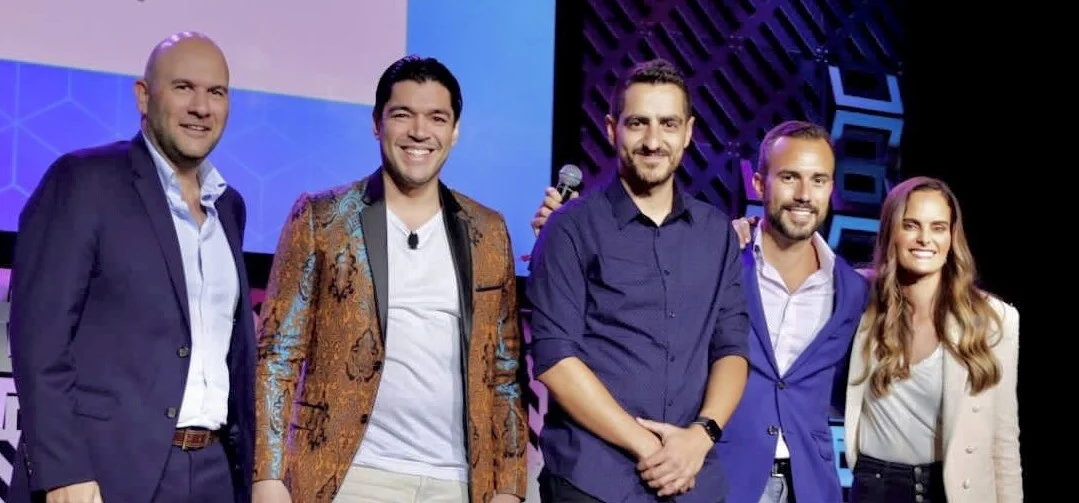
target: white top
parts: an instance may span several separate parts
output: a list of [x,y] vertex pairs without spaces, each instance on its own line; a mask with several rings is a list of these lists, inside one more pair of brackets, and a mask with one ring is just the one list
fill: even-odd
[[[832,315],[835,294],[834,275],[835,256],[825,240],[816,232],[811,238],[821,267],[809,276],[795,292],[789,292],[779,272],[765,260],[761,247],[761,237],[763,230],[758,227],[753,243],[756,262],[756,270],[763,310],[780,375],[784,375],[795,361],[814,339]],[[778,435],[775,458],[780,459],[790,458],[789,450],[782,435]]]
[[419,237],[417,249],[409,249],[407,243],[409,231],[403,222],[387,209],[388,285],[388,311],[385,358],[381,380],[365,435],[355,459],[355,464],[393,472],[461,482],[467,481],[468,468],[465,449],[464,400],[460,330],[459,290],[442,212],[415,231]]
[[911,366],[910,378],[899,381],[893,381],[886,396],[878,398],[867,391],[863,404],[862,417],[859,424],[858,441],[859,453],[886,461],[915,465],[926,464],[942,460],[942,445],[939,426],[943,395],[943,346],[938,344],[933,353],[925,359]]
[[236,262],[214,204],[228,187],[219,173],[207,160],[197,168],[201,191],[200,200],[206,215],[201,227],[183,199],[175,171],[150,141],[145,140],[161,180],[180,247],[188,303],[191,332],[191,348],[175,350],[188,352],[188,373],[177,419],[177,428],[198,427],[216,430],[224,426],[227,420],[230,377],[227,361],[240,292]]

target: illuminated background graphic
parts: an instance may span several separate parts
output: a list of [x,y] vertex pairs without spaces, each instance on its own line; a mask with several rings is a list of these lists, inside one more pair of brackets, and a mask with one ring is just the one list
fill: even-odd
[[[379,165],[379,149],[372,132],[371,114],[376,81],[387,64],[409,53],[438,57],[454,72],[463,87],[464,103],[460,139],[444,169],[444,182],[504,214],[516,249],[530,251],[534,238],[529,226],[537,195],[548,185],[551,169],[551,101],[553,81],[554,5],[549,0],[444,2],[439,0],[411,0],[406,11],[385,10],[384,5],[406,6],[406,2],[332,0],[329,13],[316,15],[292,2],[269,2],[290,7],[262,10],[257,17],[238,9],[216,10],[221,18],[203,30],[219,39],[230,60],[235,81],[229,126],[211,159],[229,182],[243,194],[249,207],[245,251],[272,254],[288,210],[302,191],[318,191],[364,177]],[[185,2],[144,13],[142,3],[106,0],[104,22],[76,23],[92,15],[98,4],[66,0],[61,8],[54,2],[30,2],[14,16],[0,15],[0,45],[0,230],[16,231],[18,213],[45,169],[58,155],[71,150],[133,137],[138,127],[132,85],[153,43],[170,33],[203,25],[197,6],[213,0]],[[55,39],[65,20],[93,32],[83,35],[75,27],[70,40]],[[160,14],[150,30],[130,28]],[[270,50],[285,51],[283,61]],[[355,35],[366,30],[380,35]]]
[[[319,11],[298,10],[297,3],[274,1],[259,7],[258,17],[237,9],[208,25],[197,14],[209,0],[178,2],[102,0],[91,9],[82,2],[36,2],[0,19],[0,230],[15,232],[18,213],[46,166],[62,152],[134,136],[137,117],[130,87],[151,45],[167,33],[197,27],[218,39],[229,54],[235,86],[230,124],[212,160],[245,196],[249,210],[246,250],[250,261],[272,252],[287,211],[301,191],[315,191],[354,180],[375,169],[379,153],[371,132],[370,114],[375,79],[388,63],[409,52],[439,57],[458,75],[464,90],[462,134],[443,175],[446,182],[505,214],[517,254],[529,254],[534,239],[528,225],[543,190],[561,163],[572,162],[584,168],[586,188],[611,175],[612,157],[602,123],[615,77],[636,62],[660,55],[687,72],[698,121],[679,179],[692,194],[733,214],[759,215],[762,209],[748,181],[761,136],[774,124],[791,118],[822,122],[833,131],[839,156],[833,214],[820,232],[839,253],[855,264],[867,260],[883,195],[898,178],[905,107],[899,92],[902,29],[895,1],[796,0],[768,2],[717,2],[705,0],[582,0],[574,4],[576,23],[559,26],[559,44],[572,40],[557,65],[571,83],[555,83],[555,1],[545,0],[444,2],[440,0],[397,2],[328,0]],[[5,399],[0,441],[0,500],[6,492],[17,436],[17,401],[9,379],[0,379]],[[542,466],[536,444],[548,398],[542,385],[532,380],[525,390],[531,428],[530,467],[533,478]],[[842,455],[842,423],[837,413],[833,423],[837,468],[846,487],[851,476]],[[552,103],[552,92],[568,86],[573,100]],[[299,45],[279,43],[282,34]],[[0,303],[0,327],[7,309]],[[107,21],[83,22],[90,15]],[[62,32],[77,40],[55,39]]]

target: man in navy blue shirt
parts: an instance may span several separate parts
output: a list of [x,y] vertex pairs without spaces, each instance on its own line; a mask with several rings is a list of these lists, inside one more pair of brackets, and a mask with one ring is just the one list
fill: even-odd
[[618,154],[618,174],[605,187],[570,202],[550,217],[540,234],[532,256],[528,292],[532,305],[532,351],[535,377],[546,385],[552,398],[541,438],[545,467],[539,479],[543,502],[652,502],[674,497],[680,502],[723,502],[728,488],[714,448],[746,385],[749,324],[743,294],[739,244],[728,217],[712,206],[689,197],[676,184],[673,176],[691,139],[694,120],[684,79],[669,63],[658,59],[635,67],[616,88],[606,121],[609,138]]

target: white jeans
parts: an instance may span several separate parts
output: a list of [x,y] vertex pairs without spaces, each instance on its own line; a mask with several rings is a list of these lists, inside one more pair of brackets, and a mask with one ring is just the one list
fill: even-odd
[[347,472],[333,503],[468,503],[469,498],[467,485],[460,482],[443,480],[426,477],[396,473],[353,465]]

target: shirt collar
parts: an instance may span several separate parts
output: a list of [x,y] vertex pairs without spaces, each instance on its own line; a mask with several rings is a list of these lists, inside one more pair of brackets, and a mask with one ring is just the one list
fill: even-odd
[[[209,160],[204,160],[197,168],[197,175],[200,187],[200,199],[204,205],[213,205],[219,197],[223,194],[227,187],[227,183],[222,176]],[[180,189],[175,170],[152,142],[147,139],[145,133],[140,133],[151,155],[163,188],[168,195],[170,188],[178,190]]]
[[[835,261],[835,255],[828,244],[818,232],[815,232],[811,238],[820,266],[819,271],[832,275],[834,271]],[[761,267],[765,262],[761,246],[763,230],[761,227],[763,222],[763,218],[757,225],[753,232],[754,237],[753,242],[753,249],[754,257],[758,267]]]
[[[605,189],[605,194],[611,204],[614,218],[621,230],[632,221],[636,219],[641,215],[640,211],[619,178],[616,174]],[[673,201],[672,210],[665,221],[672,221],[679,218],[683,218],[692,225],[692,215],[685,201],[685,194],[676,180],[673,190]]]

